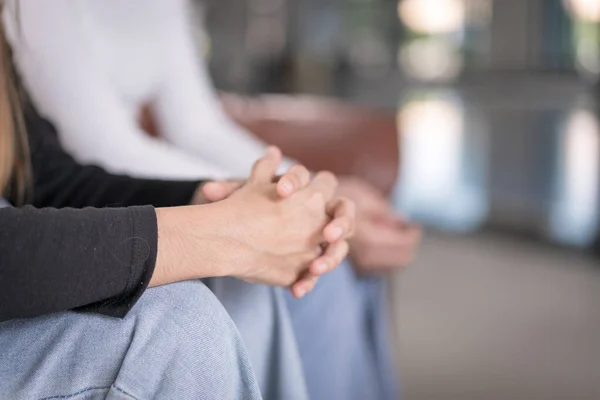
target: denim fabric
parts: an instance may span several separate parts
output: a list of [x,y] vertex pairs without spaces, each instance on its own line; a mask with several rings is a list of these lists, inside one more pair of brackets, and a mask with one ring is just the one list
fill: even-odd
[[149,289],[123,320],[97,315],[86,315],[73,312],[63,312],[37,318],[8,321],[0,324],[0,399],[128,399],[262,399],[259,388],[240,334],[221,304],[203,283],[196,281],[180,283]]
[[384,280],[357,277],[349,261],[346,261],[333,272],[321,278],[312,292],[299,301],[287,294],[287,300],[302,361],[310,398],[314,400],[341,399],[348,400],[379,399],[392,400],[398,399],[397,380],[398,376],[393,360],[394,351],[389,336],[387,299]]
[[364,279],[356,276],[347,260],[334,272],[321,278],[314,291],[299,301],[279,289],[247,284],[228,277],[204,280],[218,299],[199,282],[187,282],[148,290],[136,306],[124,320],[67,312],[29,320],[10,321],[0,324],[0,399],[98,399],[194,398],[205,399],[261,399],[260,390],[265,399],[321,400],[332,399],[397,399],[397,375],[390,346],[384,281],[377,279]]
[[[282,290],[261,285],[253,285],[231,278],[214,278],[205,280],[215,295],[199,282],[181,283],[148,290],[124,320],[68,312],[27,320],[10,321],[0,324],[0,353],[7,355],[0,358],[0,399],[61,398],[85,399],[108,398],[150,399],[159,398],[254,399],[262,396],[266,399],[308,400],[302,367]],[[49,331],[53,333],[52,337],[33,344],[35,338]],[[168,336],[164,334],[168,324],[174,324]],[[0,197],[0,207],[9,205]],[[52,371],[51,366],[59,366],[59,371]],[[26,349],[27,357],[18,357]],[[141,337],[143,342],[130,340]]]
[[[208,287],[212,290],[228,312],[239,331],[245,344],[262,393],[263,397],[270,400],[304,400],[309,399],[302,364],[284,295],[284,290],[263,285],[251,284],[232,278],[213,278],[204,280]],[[323,317],[322,313],[316,313],[315,318]]]

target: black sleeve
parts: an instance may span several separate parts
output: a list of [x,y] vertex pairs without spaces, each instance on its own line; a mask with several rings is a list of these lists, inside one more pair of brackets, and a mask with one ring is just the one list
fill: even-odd
[[156,259],[157,245],[157,226],[154,208],[150,206],[141,207],[94,209],[38,209],[28,206],[20,208],[0,208],[0,321],[15,318],[28,317],[80,307],[113,316],[124,316],[144,291],[152,275]]
[[61,148],[55,130],[50,123],[28,112],[27,125],[28,137],[30,146],[34,185],[33,190],[33,205],[37,207],[72,207],[76,208],[87,207],[119,207],[139,205],[152,205],[156,207],[175,206],[189,204],[197,188],[201,181],[170,181],[139,179],[111,174],[96,166],[83,166],[79,164]]
[[[0,209],[0,320],[33,316],[76,308],[98,312],[114,316],[124,316],[147,287],[155,265],[158,241],[156,215],[153,207],[140,205],[168,206],[188,204],[200,182],[176,182],[134,179],[129,177],[112,175],[95,166],[81,166],[61,149],[52,125],[37,117],[29,117],[27,123],[33,170],[33,207],[13,208]],[[94,208],[76,209],[89,206],[114,208]],[[34,207],[54,207],[40,209]]]

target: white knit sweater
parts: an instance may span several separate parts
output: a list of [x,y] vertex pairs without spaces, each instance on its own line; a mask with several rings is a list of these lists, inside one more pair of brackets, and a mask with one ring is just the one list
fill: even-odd
[[[18,69],[38,111],[57,126],[63,144],[80,162],[100,164],[112,172],[155,178],[246,177],[254,161],[263,154],[265,145],[228,119],[221,108],[211,84],[207,70],[196,50],[190,18],[189,4],[183,0],[10,0],[6,3],[3,17]],[[153,139],[140,129],[138,122],[140,107],[148,103],[152,104],[163,139]]]

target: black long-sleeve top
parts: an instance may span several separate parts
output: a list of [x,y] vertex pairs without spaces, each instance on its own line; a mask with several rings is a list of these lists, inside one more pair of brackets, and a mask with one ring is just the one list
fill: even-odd
[[52,125],[31,113],[27,119],[27,126],[33,174],[33,198],[30,206],[0,209],[0,321],[72,309],[90,310],[113,316],[124,316],[145,290],[152,275],[156,258],[158,237],[155,207],[189,204],[200,181],[163,181],[138,179],[110,174],[97,166],[82,166],[62,150]]

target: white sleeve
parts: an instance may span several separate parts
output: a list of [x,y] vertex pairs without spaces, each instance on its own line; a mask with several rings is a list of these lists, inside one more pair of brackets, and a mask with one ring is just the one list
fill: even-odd
[[[225,113],[212,86],[208,72],[195,47],[192,27],[183,4],[177,19],[173,19],[170,27],[168,63],[167,74],[159,91],[155,108],[161,131],[169,141],[188,150],[204,160],[216,163],[238,176],[247,176],[254,162],[265,153],[266,144],[233,122]],[[281,170],[285,170],[293,164],[292,160],[284,159]]]
[[125,173],[143,177],[193,179],[203,177],[219,178],[227,175],[224,170],[208,162],[203,162],[190,154],[165,142],[151,138],[139,127],[134,116],[128,115],[127,110],[105,75],[97,67],[102,60],[94,59],[80,33],[82,28],[76,17],[76,4],[68,0],[29,0],[18,4],[18,13],[12,13],[10,7],[5,7],[3,16],[13,50],[16,63],[32,99],[42,115],[46,116],[56,125],[66,149],[70,151],[82,162],[100,164],[114,172]]

